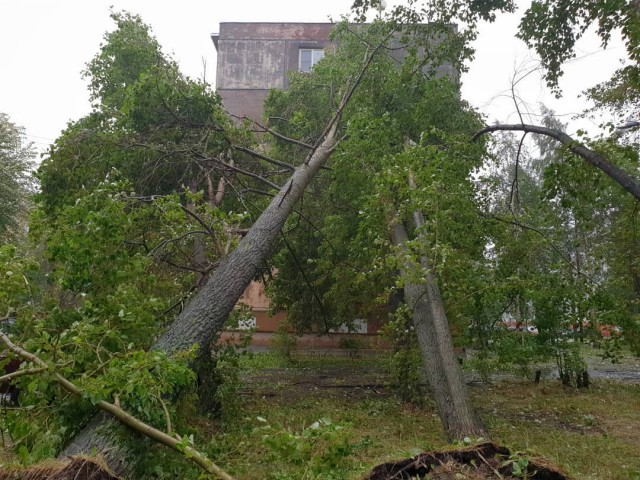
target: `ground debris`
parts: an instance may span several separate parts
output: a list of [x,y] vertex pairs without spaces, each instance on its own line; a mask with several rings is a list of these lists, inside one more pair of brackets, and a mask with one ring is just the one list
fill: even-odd
[[81,456],[74,456],[62,461],[47,461],[37,465],[27,468],[15,467],[0,467],[0,480],[114,480],[120,479],[112,473],[101,459],[97,458]]
[[[489,442],[467,448],[423,453],[412,458],[376,466],[366,480],[407,480],[412,479],[457,480],[507,479],[522,478],[514,476],[513,464],[510,460],[511,452],[505,447],[499,446]],[[569,476],[544,460],[537,459],[528,459],[527,472],[525,478],[533,480],[571,480]]]

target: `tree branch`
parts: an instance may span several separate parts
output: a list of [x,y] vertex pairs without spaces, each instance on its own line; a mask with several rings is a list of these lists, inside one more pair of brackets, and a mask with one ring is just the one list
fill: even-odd
[[[316,150],[333,131],[337,130],[337,124],[341,117],[343,112],[357,88],[362,81],[366,72],[373,61],[378,51],[385,45],[387,40],[395,33],[395,28],[384,38],[368,56],[358,75],[348,91],[342,99],[340,105],[332,118],[329,122],[305,161],[305,164],[309,164]],[[336,143],[330,148],[330,153],[337,148],[338,143]]]
[[0,384],[9,382],[16,378],[23,376],[32,375],[36,374],[41,373],[47,370],[47,368],[29,368],[31,369],[18,370],[14,372],[1,376],[0,377]]
[[498,125],[487,126],[472,136],[472,141],[487,133],[498,131],[520,131],[545,135],[555,139],[567,147],[573,153],[581,157],[594,167],[599,169],[617,183],[624,189],[638,200],[640,200],[640,185],[636,180],[623,170],[611,163],[601,155],[591,150],[565,133],[558,130],[540,126],[524,124],[504,124]]
[[255,179],[262,182],[275,189],[279,191],[281,187],[258,174],[253,173],[230,164],[220,159],[203,156],[202,155],[202,159],[206,161],[212,161],[218,163],[222,165],[230,170]]
[[287,169],[292,171],[296,170],[294,166],[285,162],[273,159],[264,155],[260,153],[245,147],[239,146],[233,146],[232,148],[236,150],[250,155],[273,164]]
[[324,328],[325,326],[325,332],[328,332],[329,328],[328,327],[327,317],[322,300],[317,293],[311,282],[307,276],[305,271],[293,248],[287,240],[285,234],[282,232],[280,232],[281,237],[287,249],[292,256],[297,267],[311,293],[313,297],[316,301],[318,305],[323,318]]
[[250,188],[246,188],[242,190],[242,194],[247,193],[254,193],[256,194],[273,198],[276,194],[271,192],[267,192],[262,190]]
[[[200,452],[189,445],[185,445],[179,440],[141,421],[114,404],[102,400],[97,402],[96,406],[112,415],[125,425],[150,439],[183,454],[187,458],[209,473],[223,480],[235,480],[231,476],[207,458]],[[0,332],[0,339],[7,347],[11,351],[22,359],[38,365],[43,370],[49,370],[49,365],[35,355],[23,349],[12,342],[6,334]],[[58,373],[53,371],[53,376],[63,389],[76,396],[83,397],[85,391]]]
[[277,138],[286,142],[294,144],[310,150],[315,147],[299,140],[288,137],[279,133],[268,127],[263,125],[252,119],[246,116],[240,117],[230,114],[230,116],[244,120],[249,120],[258,127],[262,129],[262,132],[269,133]]
[[593,285],[598,288],[602,288],[601,284],[596,281],[595,279],[581,271],[574,264],[570,257],[565,254],[555,243],[554,241],[549,238],[547,234],[540,229],[520,222],[512,212],[513,219],[503,218],[496,215],[482,215],[487,219],[512,225],[522,229],[534,232],[544,239],[544,240],[559,256],[572,270],[576,271],[577,275],[581,276],[588,280]]
[[209,236],[213,234],[209,231],[199,230],[190,231],[178,237],[164,240],[150,250],[148,254],[154,254],[158,250],[170,243],[176,243],[187,237],[191,235],[200,234]]

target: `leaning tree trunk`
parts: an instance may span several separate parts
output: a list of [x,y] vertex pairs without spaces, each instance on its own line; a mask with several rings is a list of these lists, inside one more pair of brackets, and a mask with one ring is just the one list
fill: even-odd
[[268,255],[286,220],[307,186],[319,170],[327,161],[337,143],[336,127],[334,126],[321,144],[313,153],[309,160],[297,168],[292,176],[253,225],[235,250],[221,262],[197,296],[192,299],[184,310],[168,328],[154,347],[169,353],[190,348],[194,345],[198,346],[201,353],[205,355],[209,352],[212,343],[242,294]]
[[[425,257],[420,258],[421,276],[424,280],[419,283],[415,282],[412,272],[415,268],[415,264],[409,260],[402,269],[401,274],[406,281],[404,288],[406,302],[413,314],[413,320],[419,346],[428,382],[431,388],[445,433],[449,441],[470,438],[487,437],[486,430],[471,406],[454,349],[448,321],[437,282],[430,270],[429,260]],[[398,221],[392,228],[392,240],[404,253],[408,238],[405,226]],[[414,217],[417,227],[423,226],[422,213],[415,212]]]
[[[195,344],[200,354],[197,363],[202,362],[206,364],[212,345],[238,300],[255,275],[259,267],[269,255],[272,247],[286,220],[308,185],[322,166],[326,163],[338,142],[337,129],[337,121],[335,121],[322,142],[310,155],[305,163],[296,168],[294,173],[253,225],[235,250],[224,259],[213,273],[206,284],[190,302],[180,315],[176,318],[153,347],[170,353],[191,348]],[[81,431],[77,434],[60,455],[65,456],[95,451],[106,452],[109,465],[120,470],[124,463],[118,457],[124,453],[113,448],[114,441],[105,434],[105,423],[115,424],[103,415],[98,419],[94,419]]]

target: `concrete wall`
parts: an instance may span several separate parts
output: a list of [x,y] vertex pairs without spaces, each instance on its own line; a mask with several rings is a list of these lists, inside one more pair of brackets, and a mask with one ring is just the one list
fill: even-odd
[[[248,117],[259,122],[262,120],[263,102],[271,89],[286,89],[288,85],[287,72],[299,70],[299,52],[301,48],[324,48],[330,44],[329,36],[334,26],[332,23],[255,23],[227,22],[220,24],[220,32],[212,37],[218,53],[216,88],[222,99],[225,107],[231,114],[240,117]],[[400,47],[399,41],[394,40],[389,54],[400,63],[406,55],[406,51]],[[450,64],[437,67],[437,76],[457,77],[457,73]]]
[[261,122],[263,102],[271,89],[283,89],[287,87],[287,71],[298,70],[299,52],[300,48],[323,48],[329,44],[328,37],[333,27],[332,23],[220,23],[220,32],[214,39],[218,53],[216,88],[222,98],[224,106],[231,114],[241,117],[245,116]]
[[219,44],[217,88],[222,89],[284,89],[285,67],[285,54],[286,42],[275,40],[224,40],[220,39]]

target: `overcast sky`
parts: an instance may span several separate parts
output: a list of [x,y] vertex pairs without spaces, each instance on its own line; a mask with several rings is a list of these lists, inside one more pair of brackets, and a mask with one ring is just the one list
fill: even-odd
[[[96,53],[105,32],[114,28],[109,16],[109,6],[139,14],[150,25],[165,51],[172,54],[187,75],[200,78],[206,70],[206,79],[214,84],[216,55],[209,34],[218,31],[220,22],[230,21],[323,22],[347,12],[353,0],[324,0],[320,2],[275,0],[196,1],[166,2],[150,0],[0,0],[0,111],[8,114],[14,122],[25,127],[28,136],[41,151],[57,137],[68,121],[78,119],[90,110],[86,82],[80,75],[85,65]],[[511,80],[519,69],[531,67],[535,62],[533,53],[529,52],[521,41],[514,38],[522,10],[517,14],[500,16],[495,24],[483,26],[476,44],[476,59],[470,66],[470,72],[463,77],[463,96],[488,116],[488,121],[515,122],[513,102],[508,96]],[[518,96],[534,110],[541,101],[551,107],[570,124],[570,130],[593,127],[595,123],[571,121],[571,115],[581,111],[586,105],[578,96],[582,90],[608,78],[624,56],[622,44],[616,40],[607,51],[602,51],[596,37],[580,44],[580,59],[567,66],[562,83],[564,94],[562,99],[556,100],[547,93],[537,73],[518,86]],[[519,3],[524,7],[530,2],[523,0]]]

